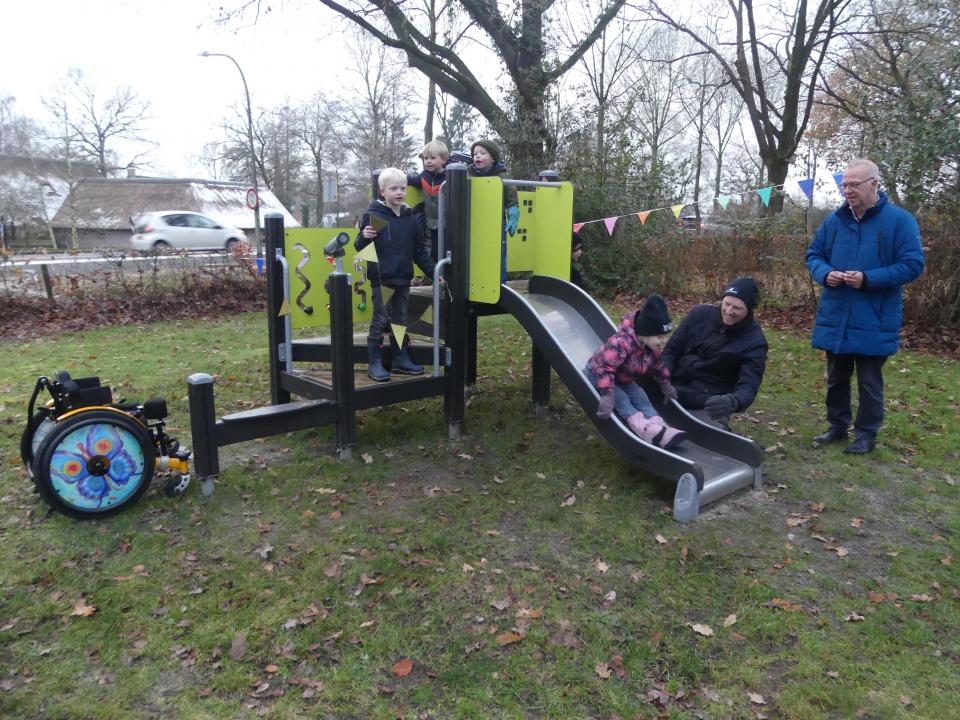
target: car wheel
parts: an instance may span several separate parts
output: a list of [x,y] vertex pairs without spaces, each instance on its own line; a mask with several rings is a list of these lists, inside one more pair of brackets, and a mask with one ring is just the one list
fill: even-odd
[[154,242],[152,247],[153,251],[157,254],[163,255],[166,254],[171,254],[173,250],[172,246],[167,242],[163,240],[158,240]]
[[233,254],[240,243],[239,239],[231,238],[226,241],[225,245],[225,249],[228,254]]

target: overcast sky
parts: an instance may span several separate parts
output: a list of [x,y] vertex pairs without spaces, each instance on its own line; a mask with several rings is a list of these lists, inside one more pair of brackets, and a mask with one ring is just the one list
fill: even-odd
[[51,94],[70,68],[80,68],[105,96],[118,86],[129,86],[151,104],[145,137],[160,143],[153,153],[155,174],[194,176],[204,172],[195,159],[206,142],[220,138],[218,125],[233,104],[244,100],[240,74],[228,59],[197,57],[202,50],[227,53],[235,57],[246,75],[254,107],[278,105],[288,98],[295,102],[320,89],[333,94],[344,89],[343,25],[315,0],[270,3],[277,9],[254,23],[252,15],[243,22],[217,23],[217,7],[230,3],[206,0],[3,0],[2,20],[0,93],[16,96],[16,111],[42,121],[48,120],[40,99]]

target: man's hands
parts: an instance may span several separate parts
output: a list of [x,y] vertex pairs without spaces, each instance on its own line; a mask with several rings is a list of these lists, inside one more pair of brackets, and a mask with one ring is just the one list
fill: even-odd
[[611,417],[615,404],[613,391],[611,391],[601,396],[597,409],[596,414],[599,419],[608,419]]
[[838,287],[845,284],[856,289],[863,287],[864,277],[863,271],[834,271],[829,272],[825,280],[825,284],[829,287]]
[[738,409],[738,402],[735,396],[731,394],[725,394],[723,395],[715,395],[708,398],[704,406],[705,409],[711,418],[715,420],[719,420],[728,416]]

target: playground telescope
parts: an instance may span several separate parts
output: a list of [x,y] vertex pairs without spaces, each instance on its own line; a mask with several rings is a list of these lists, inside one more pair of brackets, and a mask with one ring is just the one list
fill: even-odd
[[345,250],[343,249],[349,242],[349,237],[346,232],[341,232],[327,243],[324,247],[323,251],[326,256],[333,257],[341,257],[345,255]]

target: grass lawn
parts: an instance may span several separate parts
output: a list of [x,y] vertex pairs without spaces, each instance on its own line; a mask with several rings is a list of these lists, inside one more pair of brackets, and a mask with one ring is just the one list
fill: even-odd
[[440,398],[365,412],[352,462],[335,460],[331,427],[225,448],[216,493],[204,499],[195,484],[180,499],[165,498],[157,481],[140,503],[113,518],[88,523],[46,513],[26,478],[16,450],[35,377],[62,369],[101,376],[119,398],[167,397],[175,434],[190,444],[185,377],[196,370],[214,373],[220,414],[268,403],[265,319],[260,313],[226,320],[112,328],[0,347],[0,538],[0,717],[19,718],[931,718],[956,718],[960,701],[960,506],[960,372],[955,361],[904,352],[886,364],[888,418],[875,454],[847,457],[838,445],[814,449],[810,438],[822,429],[823,363],[804,338],[769,331],[770,363],[761,396],[734,426],[766,447],[765,488],[729,497],[686,526],[670,515],[673,488],[632,468],[605,445],[557,379],[546,418],[537,419],[530,401],[529,341],[512,318],[481,320],[480,377],[460,442],[448,442]]

